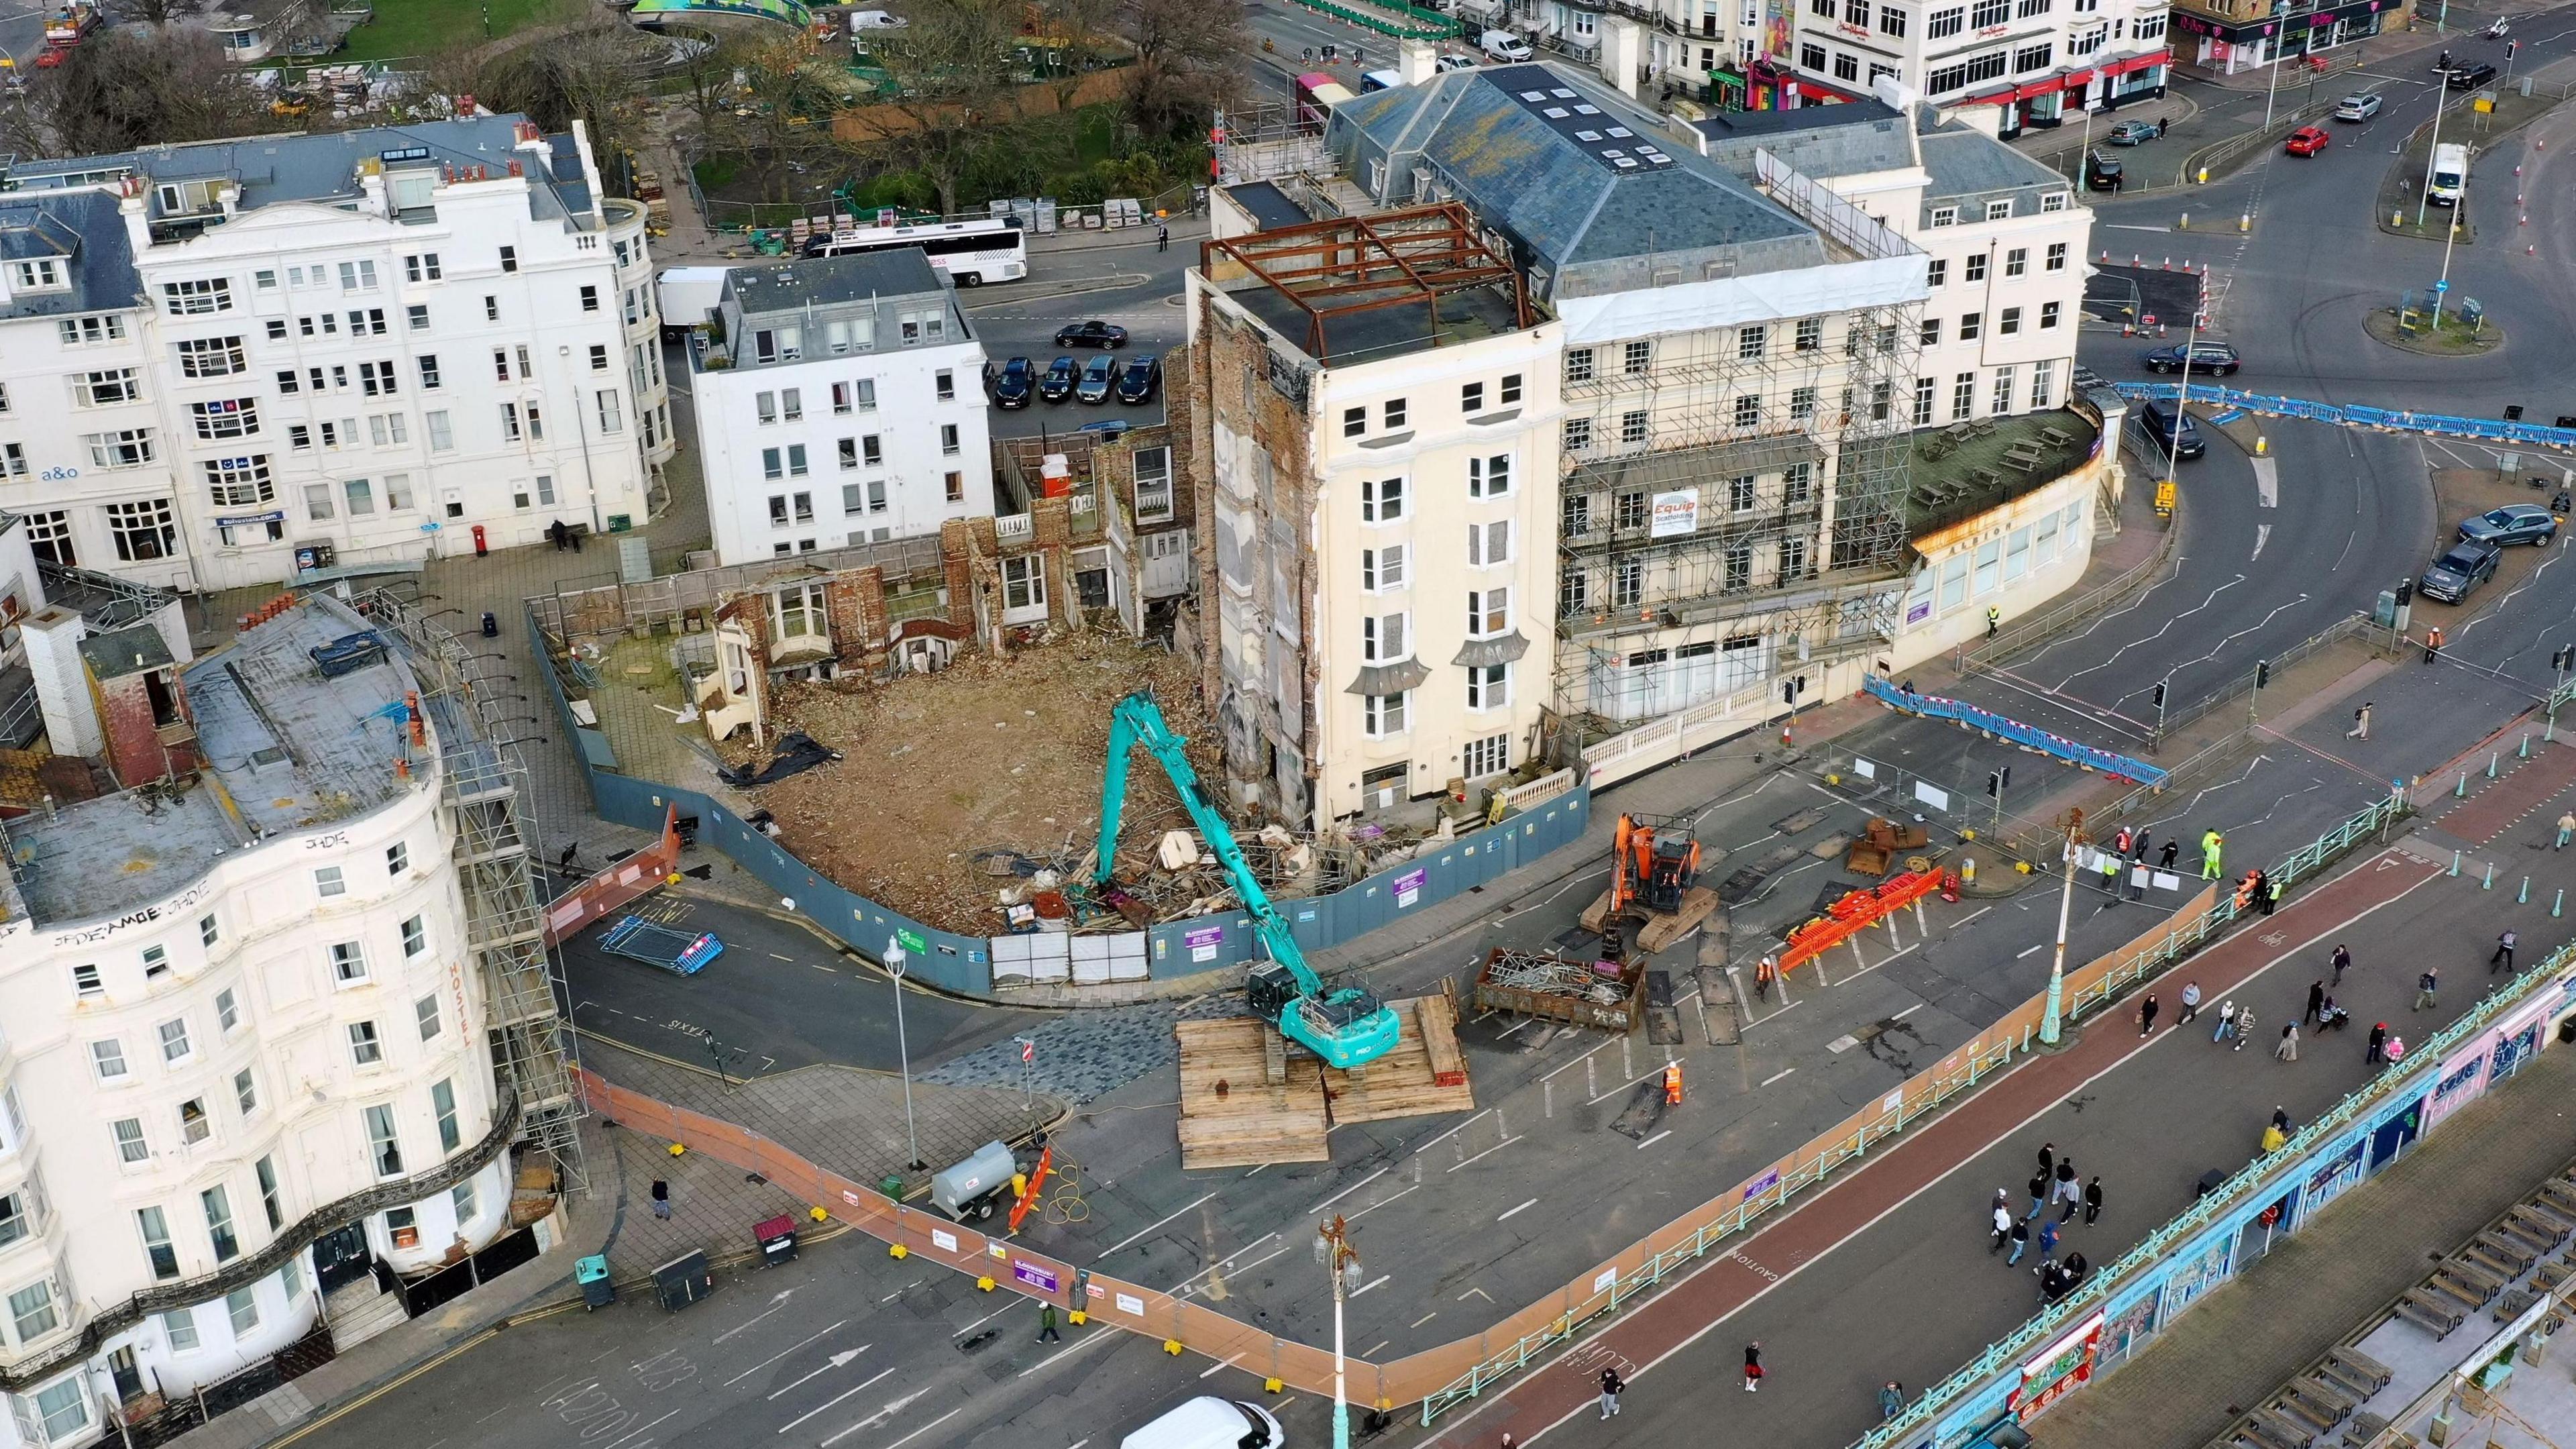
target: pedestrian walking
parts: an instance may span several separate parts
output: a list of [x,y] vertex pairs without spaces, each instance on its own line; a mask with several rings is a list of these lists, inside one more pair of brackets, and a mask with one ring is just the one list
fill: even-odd
[[2572,837],[2576,837],[2576,809],[2571,809],[2560,816],[2557,823],[2557,833],[2553,850],[2564,850]]
[[2365,702],[2354,713],[2354,727],[2347,732],[2346,739],[2368,740],[2371,716],[2374,706],[2373,702]]
[[2500,969],[2510,971],[2514,965],[2514,954],[2518,941],[2518,934],[2513,928],[2507,928],[2499,934],[2497,947],[2490,959],[2490,974]]
[[2312,982],[2308,992],[2307,1004],[2300,1019],[2302,1023],[2322,1018],[2325,999],[2325,986],[2323,980]]
[[656,1179],[651,1182],[650,1191],[653,1215],[658,1219],[670,1220],[672,1216],[669,1187],[667,1181]]
[[1744,1353],[1744,1375],[1746,1392],[1755,1392],[1765,1372],[1760,1360],[1761,1345],[1758,1340],[1747,1344]]
[[2180,840],[2167,840],[2163,845],[2158,867],[2159,870],[2169,872],[2174,869],[2180,846]]
[[2042,1223],[2037,1239],[2039,1250],[2045,1258],[2053,1258],[2060,1239],[2061,1220],[2048,1220]]
[[2387,1023],[2381,1022],[2374,1024],[2368,1038],[2366,1056],[2366,1064],[2378,1065],[2385,1063],[2385,1046],[2388,1035]]
[[2030,1243],[2030,1229],[2027,1221],[2015,1222],[2011,1230],[2012,1251],[2007,1260],[2007,1267],[2016,1265]]
[[2259,1150],[2265,1154],[2277,1151],[2286,1144],[2287,1135],[2278,1124],[2267,1124],[2259,1140]]
[[1902,1412],[1907,1397],[1899,1381],[1891,1380],[1882,1386],[1877,1395],[1878,1404],[1883,1422],[1891,1420]]
[[1599,1397],[1600,1419],[1605,1420],[1619,1413],[1620,1409],[1619,1397],[1624,1388],[1624,1382],[1614,1367],[1604,1367],[1599,1377]]
[[2392,1033],[2389,1039],[2385,1055],[2387,1064],[2393,1068],[2402,1063],[2406,1052],[2406,1047],[2403,1038]]
[[1158,221],[1157,228],[1157,252],[1168,252],[1169,230],[1167,224]]
[[2134,838],[2132,831],[2127,826],[2122,826],[2114,834],[2114,853],[2124,858],[2128,855],[2132,847]]
[[1757,998],[1766,1001],[1768,993],[1777,979],[1779,970],[1776,954],[1766,953],[1756,965],[1756,982]]
[[2223,837],[2219,831],[2214,828],[2205,831],[2201,843],[2204,855],[2204,880],[2214,881],[2222,878]]
[[1996,637],[1999,629],[2000,617],[1999,607],[1989,606],[1986,612],[1986,629],[1985,638],[1990,640]]
[[2202,992],[2195,982],[2187,982],[2181,993],[2181,1012],[2174,1024],[2178,1027],[2195,1019],[2202,1000]]
[[2218,1021],[2218,1025],[2212,1039],[2214,1043],[2224,1041],[2236,1033],[2238,1012],[2231,999],[2223,1002]]
[[2063,1201],[2063,1210],[2057,1221],[2061,1224],[2072,1218],[2080,1203],[2081,1189],[2071,1158],[2059,1162],[2055,1187],[2055,1196]]
[[2021,1215],[2025,1221],[2038,1215],[2044,1208],[2052,1188],[2052,1176],[2050,1172],[2044,1171],[2034,1175],[2028,1185],[2029,1193],[2032,1199],[2030,1210]]
[[1990,1245],[1990,1254],[2001,1249],[2010,1236],[2015,1220],[2008,1207],[2001,1199],[2002,1190],[1998,1188],[1998,1200],[1991,1213],[1993,1233],[1993,1239]]
[[2155,1020],[2159,1009],[2157,997],[2154,993],[2149,993],[2142,1002],[2138,1014],[2141,1028],[2140,1035],[2142,1039],[2151,1035]]
[[2044,1175],[2053,1176],[2057,1160],[2056,1151],[2053,1142],[2044,1142],[2037,1153],[2038,1170]]
[[2344,944],[2338,942],[2333,952],[2331,985],[2339,986],[2345,972],[2352,964],[2351,954]]
[[2149,851],[2151,845],[2149,832],[2142,828],[2137,834],[2133,847],[2131,858],[2134,862],[2143,863]]
[[2439,625],[2428,628],[2424,644],[2423,662],[2427,665],[2436,663],[2444,642],[2444,634]]
[[2298,1024],[2294,1022],[2285,1024],[2279,1044],[2276,1048],[2276,1059],[2285,1062],[2293,1062],[2297,1061]]
[[2084,1190],[2084,1224],[2091,1227],[2097,1220],[2103,1207],[2103,1195],[2099,1175],[2094,1175],[2086,1184]]
[[2250,1034],[2255,1021],[2254,1013],[2249,1008],[2240,1010],[2237,1016],[2233,1050],[2241,1051],[2245,1040]]
[[1036,1342],[1043,1343],[1052,1341],[1061,1342],[1061,1335],[1058,1328],[1056,1309],[1052,1303],[1042,1303],[1039,1332]]
[[2417,996],[2409,1011],[2427,1009],[2438,1009],[2436,994],[2438,986],[2438,968],[2428,967],[2419,975]]

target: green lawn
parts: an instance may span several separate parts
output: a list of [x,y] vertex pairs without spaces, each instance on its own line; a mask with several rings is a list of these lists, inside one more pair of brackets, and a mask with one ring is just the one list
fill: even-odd
[[374,19],[352,31],[344,49],[329,57],[327,64],[424,56],[459,44],[504,36],[540,20],[556,6],[556,0],[372,0]]

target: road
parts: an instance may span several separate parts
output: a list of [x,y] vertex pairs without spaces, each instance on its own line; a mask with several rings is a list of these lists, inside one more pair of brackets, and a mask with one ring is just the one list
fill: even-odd
[[[1185,342],[1186,322],[1180,303],[1182,269],[1195,261],[1204,226],[1189,218],[1178,218],[1169,250],[1159,249],[1151,228],[1128,233],[1135,241],[1091,236],[1030,246],[1030,278],[960,297],[989,357],[997,363],[1013,357],[1028,357],[1041,374],[1058,355],[1073,355],[1081,365],[1094,354],[1055,348],[1054,333],[1067,324],[1098,318],[1128,328],[1130,344],[1112,354],[1119,366],[1141,354],[1158,354]],[[1058,434],[1114,417],[1144,426],[1164,420],[1160,391],[1148,404],[1138,405],[1033,401],[1026,409],[989,409],[989,427],[996,438]]]

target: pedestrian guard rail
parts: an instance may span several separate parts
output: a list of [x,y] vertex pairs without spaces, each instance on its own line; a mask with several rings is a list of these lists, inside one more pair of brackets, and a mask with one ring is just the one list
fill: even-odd
[[2576,449],[2576,428],[2350,405],[2337,405],[2202,384],[2115,383],[2116,390],[2127,397],[2172,400],[2180,395],[2190,402],[2235,407],[2259,414],[2392,431],[2557,449]]
[[1927,718],[1952,720],[2080,766],[2143,785],[2160,785],[2167,772],[2140,760],[2057,735],[1963,701],[1905,690],[1875,673],[1864,679],[1864,691],[1893,708]]
[[1993,670],[2000,661],[2028,649],[2048,643],[2080,623],[2101,614],[2112,602],[2122,599],[2169,565],[2179,534],[2179,528],[2168,524],[2156,550],[2150,557],[2081,596],[2002,629],[1994,640],[1961,645],[1956,654],[1961,675],[1980,669]]
[[2426,1091],[2459,1046],[2524,1008],[2544,990],[2557,989],[2569,966],[2576,965],[2576,942],[2521,972],[2507,987],[2484,998],[2468,1014],[2407,1053],[2421,1069],[2392,1069],[2350,1094],[2271,1153],[2259,1156],[2063,1299],[2033,1318],[1933,1387],[1902,1412],[1856,1442],[1853,1449],[1925,1449],[1953,1442],[1954,1435],[1931,1436],[1937,1422],[2003,1375],[2017,1372],[2042,1344],[2103,1310],[2120,1291],[2205,1229],[2253,1203],[2276,1201],[2310,1168],[2310,1158],[2334,1138],[2386,1105]]

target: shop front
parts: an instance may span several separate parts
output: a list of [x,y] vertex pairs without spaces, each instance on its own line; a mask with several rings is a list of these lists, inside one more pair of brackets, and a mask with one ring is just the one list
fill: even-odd
[[2187,37],[2179,48],[2186,62],[2225,75],[2313,55],[2405,25],[2408,0],[2353,0],[2349,3],[2272,16],[2257,21],[2231,22],[2197,14],[2178,7],[2170,13],[2171,28]]
[[2031,128],[2049,128],[2071,123],[2089,109],[2111,109],[2128,102],[2163,94],[2171,52],[2160,51],[2067,68],[1963,100],[1964,105],[1996,105],[2003,109],[1998,135],[2008,140]]

